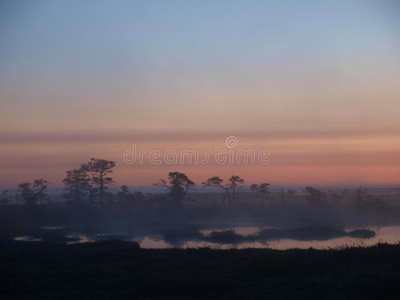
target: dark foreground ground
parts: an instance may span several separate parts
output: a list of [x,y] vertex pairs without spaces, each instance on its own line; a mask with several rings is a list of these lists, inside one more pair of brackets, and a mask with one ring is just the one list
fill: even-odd
[[322,298],[327,299],[400,299],[400,245],[381,244],[368,248],[350,248],[339,250],[291,250],[283,251],[259,249],[235,250],[212,250],[208,249],[188,250],[171,249],[159,250],[141,250],[136,243],[113,241],[91,244],[64,245],[30,242],[0,242],[0,299],[189,299],[300,299]]

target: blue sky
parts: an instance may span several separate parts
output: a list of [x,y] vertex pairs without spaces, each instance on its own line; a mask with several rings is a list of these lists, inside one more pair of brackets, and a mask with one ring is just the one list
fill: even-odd
[[[370,0],[246,1],[46,1],[17,1],[1,1],[0,8],[0,119],[3,153],[0,158],[7,161],[6,170],[12,181],[20,175],[19,166],[21,161],[33,167],[41,156],[54,158],[43,163],[43,178],[48,174],[61,178],[65,168],[73,160],[84,159],[95,154],[117,160],[125,147],[134,140],[146,136],[152,147],[162,146],[159,137],[166,136],[172,141],[187,137],[186,145],[203,145],[209,141],[208,137],[238,135],[249,143],[271,143],[286,161],[297,162],[296,153],[285,153],[289,142],[282,143],[279,139],[303,139],[302,151],[322,156],[321,161],[308,162],[321,167],[308,177],[320,180],[323,160],[339,164],[351,157],[362,157],[358,151],[372,151],[377,157],[391,157],[382,168],[394,168],[398,163],[394,154],[398,149],[396,132],[400,131],[398,107],[400,76],[400,3],[393,0],[374,1]],[[370,170],[371,176],[364,178],[365,170],[348,162],[348,169],[341,170],[349,182],[379,182],[382,170]],[[342,145],[340,157],[326,154],[327,140],[316,136],[342,138],[335,144]],[[73,139],[81,145],[68,153],[55,151],[55,147],[68,147]],[[346,138],[357,136],[369,136],[369,140],[347,143]],[[281,175],[280,184],[300,183],[293,180]],[[31,157],[20,149],[23,141],[32,151]],[[383,181],[388,183],[399,174],[393,170]],[[364,163],[370,164],[372,154],[367,152]],[[108,149],[108,145],[117,139],[120,143]],[[330,176],[321,183],[335,183]],[[313,149],[304,148],[313,139]],[[136,176],[133,171],[126,171],[125,176]],[[377,135],[388,140],[376,142]],[[159,174],[153,168],[148,174]]]
[[33,73],[39,75],[44,72],[54,75],[74,74],[79,77],[88,75],[101,76],[98,72],[109,72],[119,75],[135,75],[156,73],[161,70],[172,70],[178,73],[200,68],[200,72],[215,71],[225,72],[227,68],[246,69],[258,64],[271,65],[298,65],[323,60],[327,65],[319,66],[329,72],[330,66],[328,60],[341,63],[349,63],[362,57],[379,55],[385,60],[398,59],[398,31],[390,11],[390,1],[215,1],[183,1],[3,1],[1,40],[2,77],[23,75]]

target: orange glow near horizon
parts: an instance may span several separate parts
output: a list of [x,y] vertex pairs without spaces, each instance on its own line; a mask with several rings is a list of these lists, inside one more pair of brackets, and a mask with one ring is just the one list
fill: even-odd
[[[265,182],[278,185],[395,185],[399,183],[400,167],[400,124],[399,111],[400,87],[399,33],[398,18],[389,4],[378,1],[255,1],[250,4],[242,0],[232,5],[227,1],[191,1],[182,5],[181,1],[120,1],[99,3],[94,11],[92,4],[85,1],[24,1],[23,5],[10,1],[4,5],[0,35],[4,45],[0,49],[0,188],[14,188],[20,183],[44,177],[52,186],[61,186],[66,171],[78,167],[93,157],[116,161],[114,175],[117,185],[148,186],[175,170],[184,172],[198,184],[211,176],[227,177],[234,174],[243,177],[247,184]],[[122,154],[134,144],[140,149],[166,151],[196,150],[201,154],[217,146],[224,147],[227,136],[236,136],[240,143],[236,150],[270,151],[270,165],[237,165],[209,163],[204,165],[153,165],[149,163],[126,165],[122,159]]]
[[[131,186],[148,186],[162,178],[166,178],[168,172],[177,170],[185,173],[199,185],[208,177],[215,176],[226,178],[234,174],[243,177],[247,184],[265,182],[278,185],[352,185],[395,184],[400,174],[399,140],[395,136],[354,138],[349,137],[288,139],[249,138],[238,136],[239,146],[231,149],[225,145],[225,137],[207,139],[203,137],[171,141],[167,139],[157,142],[144,140],[136,142],[134,138],[129,142],[115,140],[107,141],[100,140],[88,142],[79,140],[62,143],[58,141],[36,143],[32,141],[25,143],[21,141],[4,144],[0,156],[2,161],[3,187],[12,188],[21,182],[30,181],[36,178],[46,178],[52,186],[61,186],[66,170],[77,168],[79,164],[87,162],[90,157],[104,158],[117,162],[113,175],[118,186],[125,184]],[[261,164],[256,160],[254,165],[247,163],[227,162],[221,165],[216,163],[213,154],[209,158],[209,162],[205,164],[197,163],[188,164],[187,156],[182,164],[179,160],[177,165],[170,165],[165,162],[163,155],[167,150],[174,150],[178,156],[185,150],[196,150],[201,162],[205,157],[206,151],[216,148],[227,151],[226,156],[229,160],[230,150],[235,155],[241,150],[252,150],[256,155],[262,150],[269,150],[268,164]],[[145,151],[143,163],[137,161],[129,166],[123,160],[123,152],[131,148],[132,143],[136,144],[138,157],[140,151]],[[148,154],[153,150],[160,150],[161,156],[157,159],[162,161],[161,165],[151,164]]]

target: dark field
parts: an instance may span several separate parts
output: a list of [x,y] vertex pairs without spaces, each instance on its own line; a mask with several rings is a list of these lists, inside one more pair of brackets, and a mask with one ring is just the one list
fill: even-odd
[[261,249],[231,250],[189,249],[185,250],[177,249],[149,250],[142,249],[134,242],[115,241],[69,245],[39,242],[26,243],[3,241],[0,245],[0,299],[194,299],[310,299],[314,298],[335,299],[357,298],[362,299],[395,299],[400,297],[399,285],[400,281],[400,245],[379,244],[370,248],[355,247],[336,250],[293,250],[281,251]]

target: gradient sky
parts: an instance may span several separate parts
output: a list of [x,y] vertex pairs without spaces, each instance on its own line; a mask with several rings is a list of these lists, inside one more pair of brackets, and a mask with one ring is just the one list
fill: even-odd
[[[15,187],[18,183],[44,177],[54,186],[60,186],[66,170],[76,167],[94,157],[117,161],[114,176],[118,185],[149,185],[175,170],[185,172],[198,183],[211,176],[227,177],[235,173],[245,178],[247,183],[296,184],[305,185],[398,184],[400,172],[400,4],[394,0],[317,0],[236,1],[232,0],[104,1],[1,1],[0,8],[0,187]],[[200,152],[224,145],[226,137],[234,135],[240,140],[238,149],[269,150],[274,163],[269,165],[177,165],[124,165],[121,154],[134,143],[141,149],[175,150],[194,149]]]

